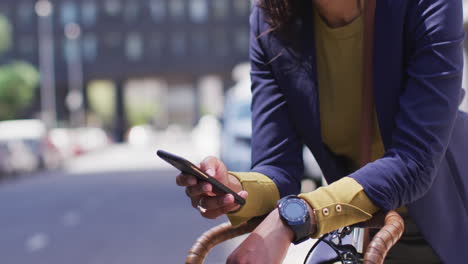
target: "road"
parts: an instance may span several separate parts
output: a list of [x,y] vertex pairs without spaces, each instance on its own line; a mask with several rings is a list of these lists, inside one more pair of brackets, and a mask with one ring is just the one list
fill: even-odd
[[[195,153],[186,142],[178,140],[177,142],[167,142],[153,148],[136,148],[126,145],[119,145],[94,153],[86,155],[67,164],[63,171],[39,173],[0,185],[0,264],[120,264],[183,263],[187,251],[193,242],[202,231],[222,222],[227,219],[210,220],[204,219],[190,205],[182,189],[175,186],[174,179],[176,171],[155,158],[154,150],[158,147],[180,153]],[[237,239],[216,248],[210,255],[206,263],[224,263],[225,259],[241,240]],[[291,255],[285,263],[294,263],[291,259],[298,259],[306,253],[302,251]],[[192,160],[200,159],[194,155],[189,155]]]

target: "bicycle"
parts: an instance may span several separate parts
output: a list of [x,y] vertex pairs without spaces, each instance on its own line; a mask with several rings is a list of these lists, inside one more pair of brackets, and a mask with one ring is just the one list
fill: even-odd
[[[395,211],[389,211],[385,215],[378,214],[368,221],[364,223],[344,228],[324,235],[316,242],[307,255],[304,263],[322,263],[365,264],[382,264],[388,252],[397,242],[402,236],[404,229],[404,222],[401,216]],[[187,264],[202,264],[211,249],[215,246],[223,242],[238,236],[251,232],[263,221],[263,217],[258,217],[238,226],[234,227],[228,222],[219,225],[212,228],[201,235],[196,241],[190,250],[185,262]],[[313,262],[312,253],[321,242],[327,245],[336,253],[335,257],[321,262]],[[364,226],[367,228],[380,228],[369,243],[366,243],[366,236],[363,231]],[[353,236],[354,243],[350,244],[344,244],[343,238],[350,235]],[[362,251],[366,248],[365,252]]]

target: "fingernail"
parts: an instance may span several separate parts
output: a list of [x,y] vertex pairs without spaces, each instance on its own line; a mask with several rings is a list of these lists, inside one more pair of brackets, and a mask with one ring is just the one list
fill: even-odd
[[239,195],[244,198],[246,198],[248,196],[248,192],[246,191],[243,191],[239,192]]
[[189,178],[188,180],[188,184],[191,185],[195,185],[197,183],[196,179],[192,178]]
[[223,201],[225,202],[223,203],[231,203],[233,199],[233,196],[229,194],[227,195],[226,195]]
[[209,168],[211,169],[209,169],[205,172],[210,176],[214,177],[214,173],[213,169]]

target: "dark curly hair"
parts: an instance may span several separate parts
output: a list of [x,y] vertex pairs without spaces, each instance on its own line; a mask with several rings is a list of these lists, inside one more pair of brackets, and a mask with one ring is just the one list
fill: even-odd
[[273,34],[283,41],[285,45],[290,47],[293,49],[298,49],[300,45],[294,26],[295,21],[300,17],[305,15],[310,6],[310,0],[254,0],[256,5],[264,11],[265,15],[265,21],[269,24],[270,28],[264,32],[261,33],[258,37],[271,33]]
[[[273,32],[277,33],[284,38],[294,37],[293,23],[299,18],[305,16],[310,15],[312,5],[311,0],[254,0],[256,5],[262,9],[263,9],[266,15],[266,21],[270,26],[270,30],[261,34]],[[357,5],[358,9],[362,12],[361,0],[356,0]]]
[[303,14],[306,3],[307,0],[256,0],[258,6],[263,9],[266,15],[268,24],[270,25],[272,31],[283,33],[287,33],[295,19]]

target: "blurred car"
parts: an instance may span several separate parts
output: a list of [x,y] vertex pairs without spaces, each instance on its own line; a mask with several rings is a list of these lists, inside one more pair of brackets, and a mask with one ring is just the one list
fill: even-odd
[[130,146],[137,147],[147,147],[152,145],[155,143],[155,139],[156,137],[154,129],[149,125],[136,125],[138,126],[134,126],[129,129],[126,135],[126,141]]
[[252,131],[250,106],[252,98],[250,89],[251,85],[250,76],[250,67],[249,63],[238,64],[233,70],[232,77],[237,83],[227,91],[222,122],[221,158],[229,170],[236,171],[248,171],[251,167],[251,141]]
[[71,130],[72,136],[73,151],[75,155],[79,155],[93,151],[96,151],[104,148],[108,146],[111,142],[110,138],[102,128],[94,127],[83,127]]
[[107,134],[102,128],[96,127],[81,127],[79,128],[58,128],[52,129],[49,133],[49,137],[50,141],[56,148],[61,155],[65,160],[90,152],[94,151],[99,150],[108,146],[112,142]]
[[250,170],[251,164],[251,138],[252,132],[250,107],[251,97],[249,89],[251,83],[247,80],[243,80],[227,92],[222,123],[221,142],[221,159],[226,165],[229,170],[236,171],[246,171]]
[[63,159],[64,160],[71,159],[74,155],[74,151],[73,144],[72,133],[71,129],[63,128],[54,128],[49,131],[49,139],[52,144],[53,144],[60,154]]
[[[61,162],[61,157],[54,145],[49,141],[47,130],[43,122],[36,119],[31,119],[27,120],[20,120],[0,121],[0,142],[4,142],[8,146],[10,158],[10,166],[13,167],[13,171],[25,172],[43,168],[54,168],[59,166]],[[34,161],[30,160],[32,155]]]
[[10,162],[10,153],[8,145],[6,142],[0,142],[0,178],[4,178],[13,173],[13,169]]
[[9,163],[10,172],[14,174],[30,173],[35,171],[40,168],[41,164],[39,163],[41,162],[40,157],[38,157],[37,153],[34,153],[30,146],[27,145],[25,141],[18,140],[8,142],[9,155],[8,159]]

